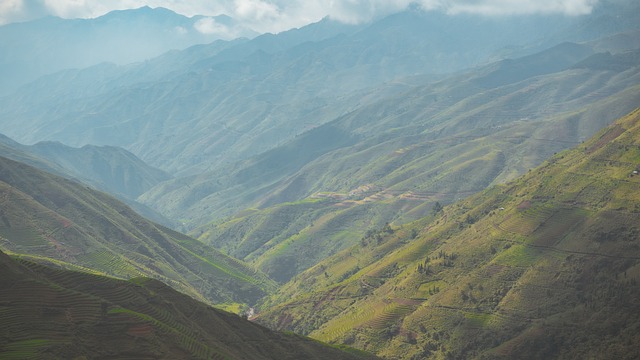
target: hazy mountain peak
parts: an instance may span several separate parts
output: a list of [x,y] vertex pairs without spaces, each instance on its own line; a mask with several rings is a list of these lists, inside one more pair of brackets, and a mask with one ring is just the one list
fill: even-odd
[[130,10],[116,10],[94,19],[78,19],[70,20],[52,16],[22,23],[0,26],[0,68],[0,75],[3,79],[0,89],[0,94],[12,90],[18,86],[34,80],[40,76],[71,68],[84,68],[104,62],[112,62],[120,65],[147,60],[173,49],[183,49],[196,44],[206,44],[220,39],[229,40],[235,38],[257,36],[256,32],[238,24],[229,16],[205,17],[198,16],[190,18],[165,8],[151,8],[147,6]]

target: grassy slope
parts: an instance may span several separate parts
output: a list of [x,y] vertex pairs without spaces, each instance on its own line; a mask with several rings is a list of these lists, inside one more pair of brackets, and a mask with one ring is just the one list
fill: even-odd
[[228,302],[253,303],[273,288],[272,282],[267,277],[241,262],[226,256],[196,240],[153,223],[138,215],[126,205],[103,193],[92,190],[75,182],[58,177],[8,159],[0,158],[0,190],[2,207],[0,214],[0,246],[5,250],[38,260],[55,259],[57,263],[70,263],[92,269],[98,272],[119,277],[147,276],[157,278],[198,299],[219,303]]
[[127,281],[84,273],[52,268],[22,260],[14,260],[0,251],[0,324],[0,359],[187,359],[369,359],[373,356],[352,350],[345,352],[297,335],[277,333],[228,313],[210,307],[174,290],[158,281],[146,278],[137,278]]
[[0,151],[4,157],[33,166],[41,170],[64,177],[76,179],[97,189],[108,193],[131,206],[136,212],[153,221],[173,228],[177,223],[166,218],[135,200],[142,193],[161,182],[172,178],[169,174],[148,165],[131,153],[121,148],[106,146],[99,147],[89,145],[78,148],[69,147],[57,142],[44,142],[29,146],[20,144],[0,134]]
[[59,165],[70,173],[87,183],[93,184],[99,189],[133,200],[152,187],[171,178],[170,174],[150,166],[131,153],[121,148],[106,146],[93,146],[87,145],[81,148],[72,148],[56,142],[43,142],[30,146],[23,146],[24,150],[38,155],[42,158]]
[[259,316],[260,321],[275,327],[303,331],[318,339],[343,342],[392,358],[471,358],[476,357],[511,358],[515,356],[527,358],[631,358],[640,351],[637,339],[640,309],[636,300],[640,294],[640,245],[640,176],[631,174],[640,167],[640,110],[636,110],[575,149],[558,154],[534,171],[508,184],[495,187],[445,208],[442,212],[388,233],[364,239],[362,243],[332,257],[296,277],[266,304],[267,311]]
[[[325,257],[354,244],[367,230],[381,228],[385,222],[402,224],[425,216],[435,202],[448,203],[458,200],[492,185],[512,180],[557,152],[575,145],[635,107],[640,99],[638,67],[622,66],[628,61],[620,55],[622,71],[592,70],[587,63],[571,69],[544,76],[533,77],[494,88],[483,87],[488,78],[496,77],[502,80],[512,74],[492,67],[471,74],[469,78],[448,79],[362,108],[330,124],[363,138],[355,144],[332,151],[313,160],[289,177],[254,193],[267,193],[258,201],[260,209],[199,227],[190,234],[238,258],[253,262],[277,281],[285,281]],[[185,210],[190,214],[216,216],[209,208],[233,191],[221,191],[209,197],[199,196],[199,203]],[[252,198],[241,192],[235,197],[249,204]],[[305,153],[313,145],[300,146],[296,153]],[[174,195],[170,190],[163,202],[170,202]],[[532,62],[525,57],[523,66]]]
[[[237,175],[247,168],[250,172],[257,162],[289,165],[290,160],[277,151],[270,151],[248,161],[225,167],[211,173],[166,183],[143,195],[141,201],[170,217],[184,219],[189,229],[232,214],[220,210],[229,207],[239,210],[257,203],[266,206],[281,202],[296,201],[317,191],[339,191],[346,192],[372,181],[390,183],[397,177],[402,161],[410,156],[424,157],[434,151],[425,146],[429,142],[450,136],[456,138],[485,136],[502,126],[505,134],[513,136],[508,126],[524,126],[554,118],[573,125],[584,123],[572,131],[541,141],[528,141],[531,155],[520,161],[509,161],[507,175],[514,177],[516,171],[529,168],[538,164],[556,151],[590,136],[596,131],[633,108],[629,105],[625,110],[604,120],[592,119],[582,122],[585,108],[637,84],[637,69],[616,70],[588,69],[559,72],[550,67],[544,75],[531,74],[525,81],[516,76],[511,83],[493,87],[484,84],[487,76],[506,76],[503,69],[491,66],[437,82],[422,82],[418,85],[408,85],[403,80],[335,101],[334,107],[347,109],[333,122],[314,129],[275,150],[293,150],[299,159],[304,159],[305,168],[289,166],[278,168],[277,177],[253,178],[250,183]],[[319,149],[313,139],[333,131],[337,133],[328,138],[349,137],[360,140],[356,144],[345,142],[337,145],[343,149]],[[391,156],[396,150],[413,150],[401,158]],[[531,135],[531,129],[516,128],[515,130]],[[524,59],[513,62],[526,66],[529,61]],[[573,60],[577,62],[583,58],[577,55]],[[397,91],[388,91],[395,86]],[[519,138],[509,140],[515,143]]]

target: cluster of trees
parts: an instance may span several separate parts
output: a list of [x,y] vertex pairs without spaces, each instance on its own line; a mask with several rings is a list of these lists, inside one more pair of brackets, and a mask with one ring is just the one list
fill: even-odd
[[[457,258],[459,256],[455,253],[449,254],[442,250],[440,250],[437,255],[432,260],[443,259],[440,263],[440,266],[447,267],[454,267],[454,262]],[[420,273],[428,274],[431,273],[431,269],[429,265],[431,261],[431,257],[427,256],[423,263],[418,264],[417,271]]]
[[377,230],[371,229],[367,230],[364,236],[362,237],[360,242],[363,247],[367,245],[372,243],[379,244],[381,243],[385,236],[393,234],[395,230],[393,230],[387,221],[382,228]]

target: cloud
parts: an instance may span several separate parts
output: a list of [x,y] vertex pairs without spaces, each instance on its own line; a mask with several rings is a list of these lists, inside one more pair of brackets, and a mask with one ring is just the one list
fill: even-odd
[[222,24],[217,23],[214,18],[208,17],[197,20],[193,27],[199,32],[203,34],[218,34],[227,32],[227,27]]
[[436,8],[441,0],[305,0],[234,0],[236,6],[229,15],[243,22],[249,27],[261,32],[277,32],[296,27],[300,27],[310,23],[318,21],[327,16],[341,22],[353,24],[367,22],[380,17],[401,11],[412,4],[419,3],[425,9],[430,10]]
[[23,11],[22,7],[23,3],[19,0],[7,0],[0,3],[0,25],[7,23],[11,21],[15,18],[18,18],[20,13]]
[[262,32],[267,31],[275,32],[295,27],[299,27],[327,16],[335,20],[353,24],[366,22],[400,11],[412,5],[421,7],[424,11],[435,10],[445,12],[452,15],[465,13],[487,16],[536,14],[549,14],[582,15],[590,13],[599,0],[235,0],[236,7],[230,16],[238,18],[253,28]]
[[195,30],[203,34],[208,35],[214,35],[215,37],[220,39],[229,40],[244,36],[250,33],[250,32],[240,26],[234,25],[229,26],[220,22],[216,21],[216,19],[212,17],[204,17],[195,22],[194,25]]
[[235,8],[234,14],[240,19],[248,19],[254,21],[260,21],[281,18],[280,9],[276,4],[260,0],[234,0]]
[[[225,14],[235,19],[242,25],[260,32],[277,32],[315,22],[327,16],[344,23],[363,23],[399,11],[413,4],[420,6],[426,10],[438,10],[453,15],[458,14],[503,15],[548,14],[556,13],[568,15],[581,15],[590,13],[599,0],[216,0],[73,0],[0,0],[0,24],[51,15],[67,18],[80,17],[97,17],[112,10],[136,8],[144,6],[157,7],[164,7],[187,16],[199,15],[214,16]],[[225,31],[219,25],[209,21],[200,24],[201,31]]]
[[48,15],[49,11],[46,7],[43,1],[35,0],[2,0],[0,3],[0,26],[8,23],[24,21],[30,20],[34,18],[41,17]]
[[590,14],[598,0],[521,0],[517,1],[505,0],[494,0],[474,1],[467,0],[450,3],[446,11],[451,14],[466,13],[488,15],[512,15],[535,14],[550,14],[554,13],[572,16]]

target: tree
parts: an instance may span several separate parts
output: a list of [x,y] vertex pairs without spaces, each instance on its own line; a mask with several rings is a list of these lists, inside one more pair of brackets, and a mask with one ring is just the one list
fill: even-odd
[[443,207],[438,201],[436,201],[432,209],[432,214],[435,215],[442,211]]

